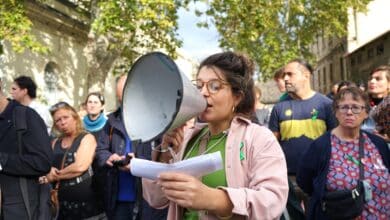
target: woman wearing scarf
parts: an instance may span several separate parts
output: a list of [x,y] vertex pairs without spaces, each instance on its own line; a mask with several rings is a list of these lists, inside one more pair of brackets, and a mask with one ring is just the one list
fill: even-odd
[[84,116],[83,121],[84,128],[96,136],[96,133],[102,129],[105,124],[107,120],[107,117],[103,114],[104,108],[104,96],[97,92],[91,92],[93,93],[89,93],[87,97],[85,102],[86,106],[87,115]]
[[[104,105],[105,101],[103,96],[98,92],[89,93],[85,101],[85,107],[87,114],[83,118],[83,125],[85,130],[89,132],[95,136],[96,142],[98,142],[99,138],[99,132],[104,126],[106,124],[107,118],[104,113]],[[106,169],[102,168],[97,165],[97,160],[94,158],[92,165],[93,170],[94,174],[92,182],[92,187],[94,191],[99,199],[103,200],[103,195],[104,181]]]

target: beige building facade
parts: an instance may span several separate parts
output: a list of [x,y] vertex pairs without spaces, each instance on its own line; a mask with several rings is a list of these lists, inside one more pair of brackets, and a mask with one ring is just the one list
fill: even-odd
[[89,25],[82,15],[77,13],[68,5],[55,1],[48,1],[46,5],[33,1],[26,1],[26,5],[27,15],[33,23],[33,27],[32,32],[36,39],[49,49],[49,54],[42,54],[34,53],[27,49],[22,53],[15,53],[12,48],[9,42],[3,41],[3,52],[0,67],[5,75],[6,89],[9,89],[11,83],[15,77],[22,75],[30,76],[38,84],[38,99],[42,102],[50,105],[60,101],[65,101],[72,105],[76,106],[82,101],[87,89],[84,85],[85,79],[84,74],[86,70],[86,60],[83,54],[83,50],[86,44]]
[[315,54],[316,64],[313,74],[312,88],[316,91],[324,93],[327,93],[335,82],[338,82],[347,78],[346,72],[346,68],[344,56],[346,51],[346,38],[336,38],[332,37],[326,38],[322,36],[317,38],[315,43],[311,46],[311,51]]
[[[32,31],[37,40],[50,49],[49,54],[41,54],[33,53],[27,49],[22,53],[15,53],[12,48],[9,42],[5,41],[1,42],[3,51],[0,55],[0,69],[2,77],[5,83],[4,91],[8,94],[13,79],[21,75],[29,76],[38,84],[38,100],[49,106],[54,104],[59,101],[65,101],[72,105],[78,109],[88,93],[87,82],[86,74],[88,66],[87,59],[84,51],[86,47],[89,27],[89,21],[86,15],[76,11],[75,6],[69,1],[62,1],[50,0],[43,3],[35,1],[26,1],[27,16],[33,21],[33,27]],[[106,100],[105,109],[107,113],[116,109],[118,105],[115,95],[115,77],[112,70],[104,82],[105,88],[103,92]],[[199,64],[179,51],[176,62],[180,69],[191,79],[196,72],[198,65]],[[127,73],[130,67],[124,67],[122,71]],[[139,51],[146,51],[141,49]]]
[[343,80],[347,80],[357,82],[366,82],[369,72],[377,66],[390,63],[390,39],[389,35],[390,27],[390,13],[388,12],[390,8],[390,1],[386,0],[374,0],[368,4],[366,13],[358,13],[352,10],[348,10],[348,25],[347,36],[339,39],[332,37],[326,38],[319,36],[311,47],[311,50],[315,56],[316,64],[314,73],[313,88],[317,91],[328,94],[333,84]]
[[366,82],[371,71],[380,65],[386,64],[390,66],[390,15],[389,11],[390,7],[390,1],[386,0],[375,0],[369,3],[366,13],[358,13],[352,10],[349,11],[348,38],[348,53],[346,56],[346,61],[348,69],[348,77],[354,81],[361,81]]

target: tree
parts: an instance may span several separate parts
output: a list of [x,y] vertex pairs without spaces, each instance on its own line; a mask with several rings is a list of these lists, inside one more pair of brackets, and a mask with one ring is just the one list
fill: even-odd
[[[89,16],[91,26],[88,36],[88,41],[84,49],[84,54],[88,62],[87,81],[89,90],[100,90],[104,88],[104,82],[109,72],[113,67],[117,58],[124,58],[127,63],[131,63],[140,53],[156,49],[165,49],[171,56],[175,56],[175,49],[181,45],[176,32],[178,27],[177,18],[177,9],[182,2],[173,0],[118,0],[114,1],[92,0],[68,0],[68,3],[72,3],[79,12]],[[48,50],[34,38],[31,32],[32,23],[26,15],[23,0],[0,0],[0,40],[6,40],[10,41],[15,51],[20,52],[27,48],[35,52],[44,52]],[[41,0],[40,3],[45,5],[45,0]]]
[[47,48],[43,47],[36,39],[31,33],[32,22],[28,19],[24,12],[23,1],[11,0],[0,0],[0,40],[8,40],[11,44],[15,52],[23,52],[25,48],[31,49],[34,52],[38,52],[43,53],[47,52]]
[[205,20],[198,24],[206,28],[212,22],[216,27],[221,36],[219,40],[221,48],[230,49],[247,53],[257,62],[261,74],[264,79],[272,77],[274,71],[293,58],[304,58],[312,61],[313,57],[309,50],[309,46],[316,40],[317,36],[333,36],[340,37],[345,36],[347,28],[348,17],[347,8],[353,8],[358,11],[366,10],[365,9],[370,0],[258,0],[213,0],[208,2],[208,9],[196,12],[198,16],[207,16]]

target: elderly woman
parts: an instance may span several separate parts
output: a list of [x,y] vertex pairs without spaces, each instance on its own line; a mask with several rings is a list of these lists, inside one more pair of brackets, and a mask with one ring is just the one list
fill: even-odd
[[[364,182],[365,193],[360,192],[366,197],[362,212],[353,217],[343,219],[351,219],[359,216],[363,219],[389,219],[390,215],[390,178],[389,174],[390,160],[390,153],[385,141],[381,138],[361,130],[360,128],[363,121],[368,117],[369,107],[369,97],[357,87],[350,87],[342,90],[335,96],[333,107],[339,125],[331,131],[326,133],[314,141],[310,147],[304,154],[303,158],[300,162],[297,178],[297,182],[302,189],[311,196],[308,212],[308,219],[332,219],[325,213],[327,207],[325,198],[329,193],[344,190],[352,190],[356,188],[359,182]],[[341,211],[337,214],[343,214],[353,208],[351,207],[341,208],[342,202],[335,201],[336,205],[340,204]]]
[[91,187],[93,173],[91,167],[96,147],[96,142],[94,136],[84,131],[82,125],[81,121],[75,109],[65,102],[59,102],[50,108],[54,123],[54,129],[60,133],[60,136],[54,140],[52,145],[55,157],[54,162],[54,166],[45,178],[41,178],[41,182],[50,182],[59,186],[58,194],[60,205],[59,219],[80,219],[96,217],[92,219],[100,219],[96,216],[101,216],[102,212],[102,205],[96,197],[95,193]]
[[[196,124],[194,128],[184,130],[181,128],[164,136],[160,152],[154,151],[152,157],[157,161],[167,163],[215,152],[220,152],[224,162],[224,169],[198,178],[184,174],[167,172],[160,174],[157,181],[143,179],[144,197],[151,205],[157,208],[169,206],[168,219],[278,219],[284,208],[287,200],[288,188],[286,162],[282,151],[277,141],[270,131],[264,127],[251,123],[249,117],[253,114],[255,101],[254,84],[252,79],[253,71],[253,64],[247,57],[231,52],[225,52],[211,55],[201,63],[195,82],[196,86],[207,101],[207,108],[199,117],[203,124]],[[175,156],[165,151],[169,144],[174,148]]]

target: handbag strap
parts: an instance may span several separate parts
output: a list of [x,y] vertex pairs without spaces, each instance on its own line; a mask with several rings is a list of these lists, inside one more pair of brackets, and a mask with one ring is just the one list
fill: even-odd
[[[62,159],[60,170],[62,170],[64,168],[65,160],[67,154],[71,148],[70,146],[69,148],[67,148]],[[57,182],[54,188],[56,190],[58,190],[60,182],[61,181],[57,181]],[[58,142],[58,139],[57,140]]]
[[[14,108],[13,117],[13,122],[15,126],[16,130],[17,137],[18,153],[20,156],[23,155],[22,148],[22,137],[23,133],[27,130],[26,117],[26,107],[22,106],[17,106]],[[27,179],[24,177],[19,177],[19,182],[21,190],[21,192],[24,204],[26,208],[28,220],[32,219],[32,215],[31,214],[29,198],[27,186]]]
[[364,166],[362,162],[362,158],[364,158],[364,141],[363,132],[360,132],[359,145],[359,178],[360,180],[364,180]]

